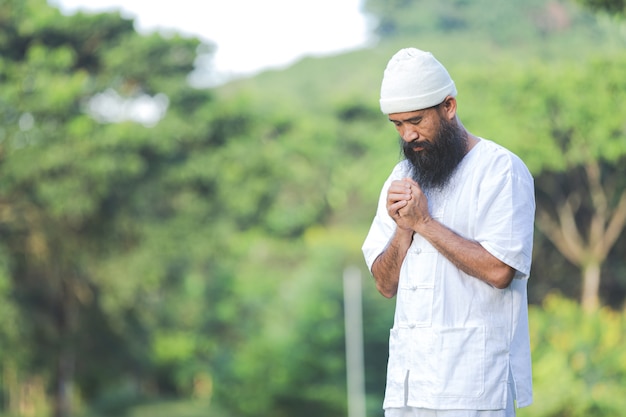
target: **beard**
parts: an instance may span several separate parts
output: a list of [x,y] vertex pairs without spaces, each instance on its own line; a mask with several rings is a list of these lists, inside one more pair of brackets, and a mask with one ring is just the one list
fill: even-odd
[[465,131],[457,124],[441,118],[438,133],[431,142],[423,141],[419,145],[423,149],[415,152],[412,148],[415,144],[400,139],[404,156],[411,165],[411,175],[424,191],[444,189],[449,182],[455,170],[467,152],[467,136]]

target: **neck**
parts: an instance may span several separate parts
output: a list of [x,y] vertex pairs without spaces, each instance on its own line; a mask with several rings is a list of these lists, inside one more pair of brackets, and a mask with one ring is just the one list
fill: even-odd
[[475,145],[479,143],[480,139],[476,136],[470,133],[463,125],[460,120],[456,116],[456,121],[461,129],[462,129],[465,135],[467,142],[466,154],[470,152]]
[[467,152],[469,152],[475,145],[479,143],[480,140],[481,139],[477,137],[466,131],[467,133]]

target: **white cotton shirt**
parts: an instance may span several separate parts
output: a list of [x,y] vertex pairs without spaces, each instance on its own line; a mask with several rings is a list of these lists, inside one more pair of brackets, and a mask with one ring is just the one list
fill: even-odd
[[[390,332],[387,383],[383,408],[414,407],[440,410],[453,409],[488,410],[504,409],[507,401],[507,385],[510,373],[517,406],[521,408],[532,403],[531,367],[527,305],[527,281],[530,272],[535,210],[533,179],[523,162],[511,152],[491,141],[481,139],[463,159],[454,173],[449,185],[442,191],[428,193],[429,209],[432,217],[463,237],[479,242],[487,251],[517,271],[511,285],[505,289],[498,289],[461,271],[418,234],[414,234],[412,243],[401,266],[393,327]],[[386,209],[387,191],[392,181],[411,175],[408,161],[401,161],[394,169],[381,191],[377,212],[362,248],[369,269],[393,236],[396,226]]]

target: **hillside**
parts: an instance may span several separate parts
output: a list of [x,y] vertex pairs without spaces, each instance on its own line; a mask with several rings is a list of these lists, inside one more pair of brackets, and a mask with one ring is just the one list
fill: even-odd
[[[570,2],[560,2],[549,0],[534,0],[521,5],[517,2],[471,1],[450,1],[440,2],[403,1],[406,7],[387,11],[390,16],[398,16],[392,25],[387,18],[379,18],[378,32],[384,24],[396,28],[390,33],[379,33],[377,41],[367,48],[327,57],[308,57],[283,70],[269,70],[247,79],[237,80],[217,89],[218,94],[224,97],[231,97],[240,93],[251,99],[258,98],[264,105],[298,107],[308,110],[323,111],[336,100],[346,97],[355,97],[376,102],[382,72],[387,61],[394,52],[403,47],[412,46],[433,52],[452,74],[471,72],[501,64],[516,66],[532,65],[537,62],[574,65],[580,62],[622,51],[626,45],[626,36],[617,22],[595,16]],[[369,8],[377,10],[376,1],[369,0]]]

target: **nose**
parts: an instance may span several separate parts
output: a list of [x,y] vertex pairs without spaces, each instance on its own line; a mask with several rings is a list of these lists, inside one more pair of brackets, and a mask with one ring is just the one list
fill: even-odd
[[405,126],[400,129],[400,134],[402,138],[405,142],[409,143],[419,138],[419,133],[417,129],[413,128],[409,125],[410,126]]

